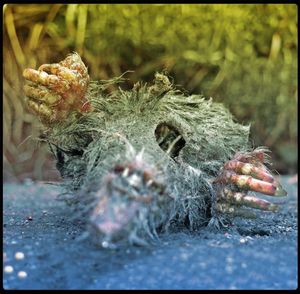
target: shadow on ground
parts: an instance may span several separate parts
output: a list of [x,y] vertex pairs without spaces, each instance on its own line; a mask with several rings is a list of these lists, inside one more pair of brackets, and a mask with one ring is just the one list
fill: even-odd
[[[282,200],[282,209],[276,215],[264,212],[260,212],[260,219],[253,220],[235,219],[233,224],[224,230],[217,232],[212,231],[207,228],[194,233],[184,232],[162,236],[159,244],[150,248],[129,247],[113,250],[100,249],[88,239],[79,240],[84,228],[80,220],[72,221],[68,207],[64,203],[54,200],[59,191],[58,187],[28,181],[23,184],[4,184],[4,266],[3,285],[5,289],[294,289],[298,287],[297,240],[297,185],[289,183],[289,177],[283,177],[282,182],[288,193],[288,197]],[[24,258],[15,258],[17,252],[24,252]]]

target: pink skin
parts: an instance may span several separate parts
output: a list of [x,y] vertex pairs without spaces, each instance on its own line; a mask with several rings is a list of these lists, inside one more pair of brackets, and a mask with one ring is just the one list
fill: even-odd
[[226,182],[228,183],[232,183],[238,186],[238,187],[258,192],[268,195],[274,196],[276,191],[276,187],[275,185],[268,182],[255,179],[250,176],[244,175],[239,175],[233,172],[228,171],[224,171],[224,177]]
[[272,183],[274,182],[274,177],[270,174],[264,170],[253,165],[249,163],[239,162],[241,161],[231,160],[233,161],[228,161],[224,166],[225,169],[232,170],[238,173],[241,173],[245,175],[250,175],[260,180]]
[[245,193],[236,193],[227,188],[225,185],[232,184],[244,190],[248,190],[258,192],[272,196],[286,196],[287,194],[285,190],[283,190],[279,182],[277,182],[264,164],[265,158],[264,150],[258,149],[244,154],[240,153],[236,154],[233,159],[225,163],[220,175],[213,182],[221,184],[222,188],[219,192],[217,210],[235,215],[243,215],[243,213],[239,206],[243,205],[247,207],[270,211],[276,211],[278,207],[268,201],[260,199],[254,196],[249,196]]

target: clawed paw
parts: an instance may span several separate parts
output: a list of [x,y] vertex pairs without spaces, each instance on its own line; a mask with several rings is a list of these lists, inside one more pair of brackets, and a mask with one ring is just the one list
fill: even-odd
[[251,152],[236,154],[233,159],[225,163],[220,175],[213,181],[218,187],[218,196],[216,208],[219,212],[230,214],[234,216],[253,217],[257,216],[253,212],[241,207],[252,208],[268,211],[276,212],[278,210],[278,206],[270,202],[251,195],[247,195],[248,190],[262,193],[271,196],[279,197],[288,195],[287,193],[267,168],[265,164],[267,155],[265,149],[261,148],[258,148]]
[[34,113],[38,115],[43,123],[47,124],[64,120],[72,111],[85,112],[90,110],[90,104],[85,96],[89,83],[89,75],[86,67],[78,54],[75,53],[70,55],[65,59],[59,63],[41,65],[38,70],[36,70],[29,68],[25,69],[23,73],[24,78],[30,82],[24,86],[24,91],[27,98],[26,102],[29,107]]

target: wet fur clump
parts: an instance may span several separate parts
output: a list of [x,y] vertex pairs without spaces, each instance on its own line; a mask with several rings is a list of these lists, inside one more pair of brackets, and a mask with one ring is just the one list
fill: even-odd
[[[224,106],[200,95],[186,95],[175,89],[166,75],[156,73],[153,85],[137,83],[132,90],[127,91],[120,89],[109,93],[108,88],[125,80],[121,77],[107,81],[90,82],[88,97],[94,111],[84,114],[72,113],[65,121],[55,125],[46,136],[57,159],[57,167],[65,181],[66,193],[60,197],[73,206],[79,214],[89,216],[99,201],[109,193],[98,193],[103,190],[103,186],[112,184],[104,176],[116,174],[115,182],[123,176],[114,172],[115,166],[129,164],[139,158],[143,163],[143,168],[153,170],[153,182],[158,177],[164,186],[164,201],[156,200],[151,203],[142,203],[139,209],[142,213],[132,229],[135,235],[144,238],[156,236],[158,231],[166,230],[175,226],[186,226],[193,230],[207,224],[214,215],[215,190],[211,183],[213,178],[217,176],[220,169],[235,153],[249,150],[248,142],[249,126],[244,126],[234,122],[231,114]],[[149,193],[154,192],[149,188]]]

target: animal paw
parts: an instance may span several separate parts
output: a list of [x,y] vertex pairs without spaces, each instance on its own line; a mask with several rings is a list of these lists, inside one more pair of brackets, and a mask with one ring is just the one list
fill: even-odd
[[258,148],[251,152],[236,154],[233,159],[225,163],[219,176],[213,182],[219,187],[217,190],[217,202],[216,207],[217,211],[235,216],[240,216],[252,218],[256,216],[254,212],[244,208],[253,208],[261,210],[276,212],[278,210],[278,206],[270,202],[248,194],[248,191],[260,192],[260,193],[276,197],[286,196],[287,192],[283,189],[281,185],[274,177],[268,169],[265,164],[267,161],[266,149]]
[[24,86],[24,92],[27,97],[26,101],[29,108],[40,117],[41,121],[45,124],[50,124],[64,120],[72,111],[85,112],[92,110],[90,104],[85,95],[89,84],[89,75],[86,67],[78,54],[74,53],[68,56],[62,61],[58,63],[41,65],[38,70],[28,68],[23,71],[23,76],[29,83]]

